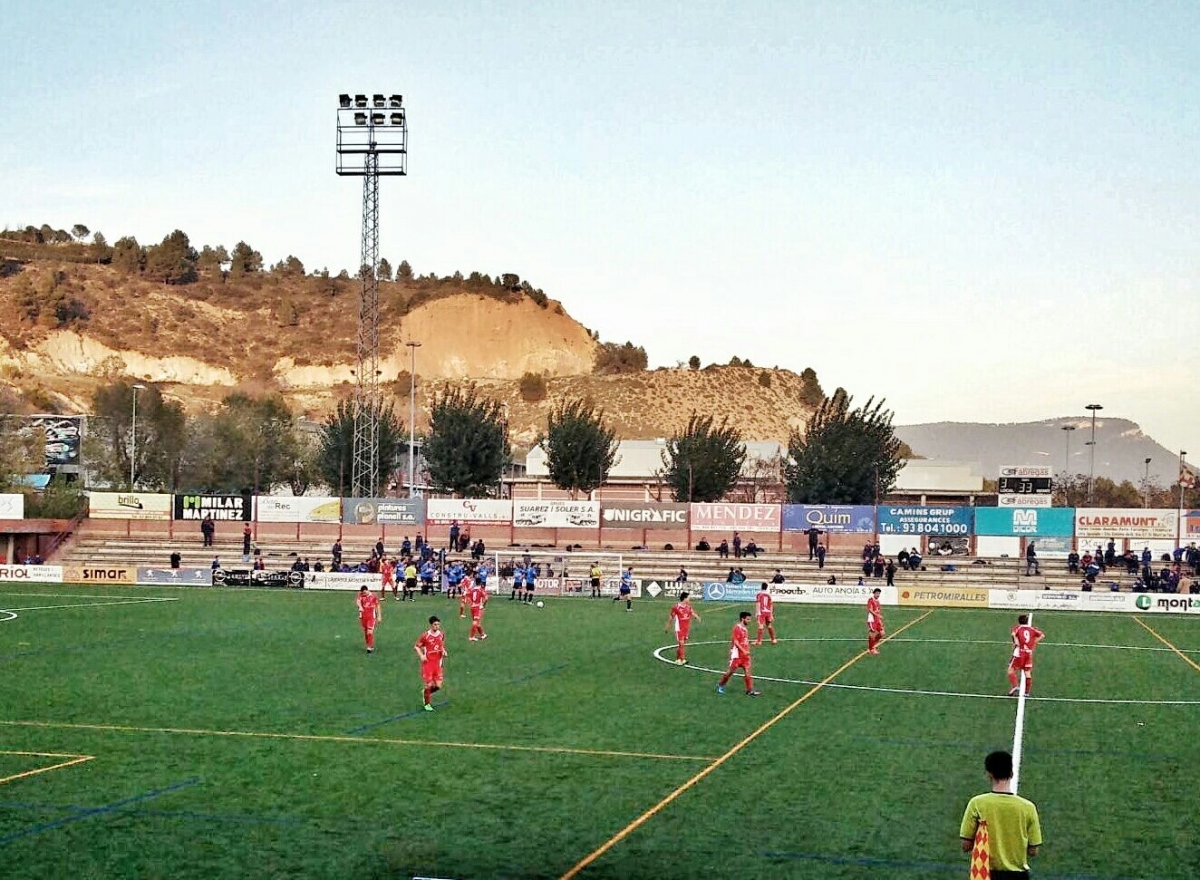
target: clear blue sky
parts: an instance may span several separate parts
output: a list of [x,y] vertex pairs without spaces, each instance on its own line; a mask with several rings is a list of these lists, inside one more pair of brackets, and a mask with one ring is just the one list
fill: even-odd
[[535,3],[194,2],[182,5],[65,2],[14,5],[6,13],[0,128],[1,224],[74,224],[151,243],[180,227],[199,245],[250,242],[270,263],[293,253],[309,268],[353,268],[359,253],[360,183],[334,175],[335,104],[339,92],[403,92],[410,123],[409,178],[383,181],[380,251],[394,264],[406,258],[418,273],[518,272],[607,340],[643,343],[654,365],[749,358],[757,365],[816,369],[826,389],[887,397],[899,424],[939,420],[1024,421],[1078,413],[1098,401],[1108,415],[1133,419],[1165,445],[1200,452],[1200,343],[1200,5],[1193,3]]

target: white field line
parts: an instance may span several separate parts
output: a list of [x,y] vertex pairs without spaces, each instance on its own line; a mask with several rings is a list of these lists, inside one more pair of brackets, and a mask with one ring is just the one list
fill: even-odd
[[[1020,770],[1024,736],[1024,723],[1026,703],[1026,674],[1024,668],[1019,673],[1016,717],[1015,718],[1012,754],[1013,766],[1012,789],[1013,794],[1018,793],[1020,776]],[[1033,615],[1030,611],[1028,618],[1029,625],[1033,626]]]
[[11,614],[1,622],[10,621],[18,616],[17,612],[23,612],[37,610],[46,610],[101,607],[179,601],[174,597],[146,597],[138,599],[128,599],[119,601],[66,604],[54,605],[21,607],[0,609],[0,614]]

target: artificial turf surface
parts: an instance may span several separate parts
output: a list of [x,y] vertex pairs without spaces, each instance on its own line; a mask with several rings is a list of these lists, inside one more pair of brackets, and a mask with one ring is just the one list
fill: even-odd
[[[956,834],[966,800],[984,789],[983,755],[1012,745],[1017,701],[1003,697],[1011,612],[885,608],[890,633],[914,621],[875,657],[861,657],[864,612],[856,606],[777,605],[780,644],[754,652],[761,698],[744,698],[740,678],[718,697],[713,671],[724,667],[729,630],[742,605],[700,603],[686,669],[659,661],[669,600],[636,602],[633,614],[609,600],[550,599],[542,610],[493,597],[487,612],[488,641],[469,644],[454,601],[431,597],[406,604],[386,600],[376,655],[365,655],[352,594],[46,585],[3,586],[0,629],[0,877],[132,877],[527,878],[630,878],[964,876],[967,868]],[[1131,615],[1040,612],[1033,621],[1048,634],[1038,653],[1034,698],[1026,708],[1020,791],[1039,805],[1046,843],[1033,868],[1037,878],[1190,878],[1200,876],[1200,845],[1193,826],[1200,780],[1200,668],[1200,618],[1138,616],[1185,655],[1176,654]],[[439,613],[448,631],[447,686],[423,713],[414,642],[430,613]],[[842,672],[731,755],[731,750],[849,661]],[[641,816],[645,820],[589,862],[588,858]]]

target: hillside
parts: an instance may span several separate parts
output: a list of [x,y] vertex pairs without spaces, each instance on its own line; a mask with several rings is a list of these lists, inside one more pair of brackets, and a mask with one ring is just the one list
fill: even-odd
[[[996,479],[1000,465],[1049,465],[1056,474],[1064,469],[1068,451],[1066,434],[1070,434],[1070,473],[1088,475],[1091,463],[1090,450],[1086,444],[1091,438],[1090,416],[1072,416],[1027,423],[991,424],[945,422],[896,427],[896,434],[918,454],[928,458],[980,463],[982,477]],[[1095,475],[1140,485],[1146,474],[1145,458],[1151,458],[1149,473],[1152,482],[1164,486],[1174,483],[1178,475],[1178,455],[1144,434],[1136,423],[1119,418],[1096,418]],[[1068,432],[1061,430],[1064,425],[1075,426],[1076,430]]]
[[[347,279],[261,272],[241,279],[204,277],[191,284],[163,284],[105,265],[34,260],[8,263],[0,274],[0,373],[8,392],[5,409],[86,412],[93,391],[104,382],[123,376],[156,383],[191,410],[209,408],[232,390],[281,392],[299,415],[319,420],[352,391],[357,315],[357,283]],[[802,425],[811,408],[801,403],[802,378],[786,371],[741,367],[710,367],[703,370],[667,369],[610,375],[592,373],[599,343],[554,300],[471,279],[413,279],[380,283],[382,368],[385,391],[407,423],[409,340],[422,342],[417,352],[418,408],[424,412],[430,395],[448,381],[476,380],[487,394],[508,403],[515,443],[527,446],[544,426],[551,405],[564,397],[589,396],[605,409],[623,438],[665,437],[684,424],[693,410],[731,419],[748,439],[786,439],[791,429]],[[532,404],[522,399],[517,382],[527,372],[547,377],[547,398]]]

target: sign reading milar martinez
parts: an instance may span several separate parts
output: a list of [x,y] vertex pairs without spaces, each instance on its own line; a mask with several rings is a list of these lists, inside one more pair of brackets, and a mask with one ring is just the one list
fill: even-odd
[[175,520],[192,520],[199,521],[211,516],[212,520],[235,521],[250,521],[252,512],[252,496],[248,493],[242,495],[210,495],[186,494],[174,496],[173,512]]

